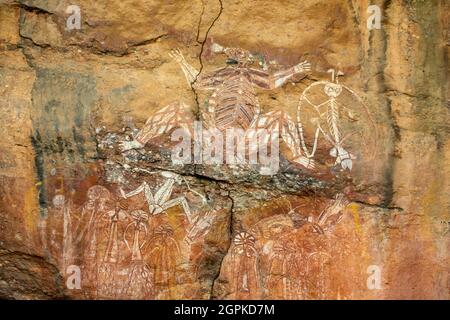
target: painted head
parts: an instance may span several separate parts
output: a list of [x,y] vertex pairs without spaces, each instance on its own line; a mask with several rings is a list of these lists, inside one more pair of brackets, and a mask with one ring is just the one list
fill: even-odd
[[244,231],[241,231],[235,236],[234,241],[234,246],[233,253],[236,254],[242,254],[249,257],[254,256],[255,252],[254,246],[256,241],[254,236]]
[[338,84],[334,83],[327,83],[324,88],[324,90],[325,94],[331,98],[336,98],[341,94],[342,90],[342,86]]
[[60,194],[58,194],[54,196],[52,201],[53,205],[56,209],[61,209],[63,208],[65,203],[65,199],[64,195]]
[[145,224],[148,220],[149,216],[148,215],[145,211],[141,210],[133,210],[130,214],[131,217],[137,225],[140,224]]
[[225,54],[227,57],[226,63],[229,65],[242,66],[250,65],[255,61],[255,57],[248,51],[240,48],[232,48],[224,47],[217,43],[212,42],[211,47],[211,51],[216,54],[221,53]]
[[155,230],[155,235],[160,237],[164,239],[168,238],[173,237],[174,233],[173,228],[168,224],[161,224],[163,225],[159,225]]
[[252,64],[254,62],[254,58],[252,54],[248,51],[240,48],[225,48],[223,51],[227,57],[227,59],[226,63],[230,65],[244,66]]
[[111,194],[110,194],[109,190],[104,187],[99,185],[95,185],[95,186],[90,187],[87,192],[87,201],[86,205],[88,209],[92,209],[94,208],[96,203],[99,204],[100,209],[103,209],[106,203],[110,198]]

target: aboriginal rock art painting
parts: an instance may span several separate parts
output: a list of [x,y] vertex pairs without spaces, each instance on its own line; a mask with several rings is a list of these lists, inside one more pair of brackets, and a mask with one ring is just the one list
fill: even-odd
[[[339,83],[339,76],[345,75],[340,71],[336,72],[333,68],[327,71],[332,74],[332,81],[317,81],[307,87],[302,93],[299,102],[297,116],[297,123],[300,142],[302,150],[308,159],[313,159],[317,149],[319,138],[321,135],[331,147],[328,154],[336,160],[334,164],[344,169],[352,170],[353,162],[357,157],[351,152],[346,150],[346,145],[352,145],[351,141],[353,136],[356,136],[365,142],[365,147],[372,149],[365,152],[373,158],[376,149],[377,135],[377,130],[369,110],[354,91],[346,86]],[[312,147],[308,149],[303,129],[305,125],[313,126],[315,131],[313,140]],[[345,92],[353,98],[352,106],[347,106],[340,103],[339,98]],[[357,129],[351,124],[362,120],[362,116],[367,124],[364,130]],[[346,121],[346,130],[344,131],[343,125]]]
[[81,206],[74,205],[74,194],[58,194],[54,196],[50,211],[42,226],[42,231],[46,235],[45,246],[62,271],[71,265],[81,266],[81,285],[85,296],[90,298],[127,299],[168,299],[178,297],[171,289],[187,279],[180,279],[180,273],[187,277],[195,277],[196,264],[191,262],[199,258],[199,250],[215,219],[220,216],[220,208],[215,208],[214,214],[204,195],[191,187],[185,178],[171,172],[162,171],[147,175],[144,182],[132,188],[109,184],[92,186],[87,189]]
[[[208,73],[202,74],[187,62],[180,50],[174,50],[169,54],[180,66],[190,86],[196,90],[210,92],[206,109],[200,109],[200,119],[205,130],[218,130],[223,131],[229,128],[246,130],[246,140],[249,146],[249,153],[257,152],[251,142],[264,128],[270,133],[276,132],[292,153],[292,160],[305,168],[315,169],[315,157],[318,150],[330,146],[327,153],[334,160],[332,166],[352,171],[354,159],[364,154],[365,158],[373,157],[376,151],[377,130],[370,112],[359,96],[350,88],[339,83],[339,77],[344,75],[341,71],[329,70],[333,81],[317,81],[308,86],[299,96],[296,122],[281,106],[280,110],[263,113],[255,89],[271,90],[281,87],[291,78],[298,74],[306,75],[311,69],[311,64],[305,61],[287,69],[271,73],[261,68],[250,67],[256,58],[249,52],[239,48],[226,48],[214,43],[211,50],[216,53],[224,53],[227,58],[227,66]],[[194,126],[195,116],[190,106],[181,101],[172,103],[158,111],[148,119],[143,128],[129,141],[120,141],[120,147],[123,152],[133,149],[143,148],[148,142],[170,132],[175,128],[183,128],[191,134]],[[349,150],[348,146],[357,140],[364,150]],[[269,144],[273,141],[268,136],[264,138]],[[321,147],[318,143],[322,141],[325,145]]]
[[[208,101],[208,107],[203,116],[206,126],[223,130],[230,127],[235,127],[246,129],[252,127],[261,112],[259,102],[255,90],[257,88],[270,90],[281,86],[290,78],[296,74],[310,70],[310,64],[306,61],[286,70],[275,73],[271,75],[264,71],[252,68],[247,65],[253,62],[253,57],[248,51],[237,48],[224,48],[216,44],[213,47],[215,52],[221,52],[226,53],[228,66],[214,71],[209,74],[203,75],[188,63],[179,50],[174,50],[170,54],[179,65],[184,73],[189,84],[198,90],[203,90],[212,92]],[[192,128],[192,122],[194,117],[186,104],[179,102],[164,108],[148,120],[144,127],[135,138],[134,141],[122,143],[123,150],[141,147],[151,139],[157,136],[167,132],[177,126]]]
[[357,246],[350,246],[359,242],[358,234],[349,232],[339,227],[341,223],[351,223],[347,210],[348,202],[343,195],[338,195],[335,199],[322,202],[313,208],[300,198],[293,209],[292,204],[288,202],[290,209],[281,215],[275,213],[254,223],[251,212],[242,222],[241,230],[234,235],[229,251],[223,261],[220,275],[215,284],[215,289],[218,294],[217,298],[225,299],[247,299],[252,298],[267,299],[323,299],[350,298],[349,293],[346,289],[351,280],[335,276],[341,273],[345,263],[344,257],[350,257]]
[[[42,226],[45,248],[64,274],[69,265],[79,266],[81,270],[81,296],[102,299],[164,299],[209,297],[211,290],[202,289],[200,282],[209,281],[208,285],[217,289],[217,297],[239,299],[255,298],[304,299],[322,299],[346,296],[345,286],[332,280],[336,265],[348,251],[346,244],[354,235],[338,236],[340,224],[344,223],[349,201],[339,190],[315,203],[290,203],[286,211],[240,219],[238,223],[229,217],[233,212],[234,200],[230,198],[230,187],[207,179],[200,184],[194,171],[180,171],[178,166],[160,166],[157,161],[171,152],[159,143],[170,141],[170,133],[179,128],[193,135],[194,122],[201,120],[204,131],[214,129],[223,132],[231,128],[245,130],[246,140],[259,135],[262,129],[268,130],[287,147],[289,161],[305,171],[350,172],[362,157],[368,159],[377,139],[376,130],[362,131],[373,123],[370,112],[356,92],[339,82],[342,72],[330,70],[332,80],[311,82],[298,96],[297,116],[292,116],[284,108],[263,112],[258,99],[257,90],[273,90],[281,87],[296,75],[305,76],[315,69],[307,60],[288,68],[272,72],[263,67],[253,67],[256,57],[246,50],[213,44],[212,52],[225,55],[227,65],[214,71],[201,73],[190,65],[179,50],[173,50],[169,55],[181,68],[192,89],[208,92],[206,107],[200,105],[197,116],[189,104],[177,100],[152,114],[141,128],[119,133],[103,128],[96,130],[99,151],[103,156],[99,176],[76,190],[64,193],[64,188],[51,190],[53,200]],[[203,281],[198,266],[215,261],[217,272]],[[229,247],[214,246],[221,241],[209,235],[212,228],[221,229],[229,242]],[[267,144],[274,141],[266,137]]]

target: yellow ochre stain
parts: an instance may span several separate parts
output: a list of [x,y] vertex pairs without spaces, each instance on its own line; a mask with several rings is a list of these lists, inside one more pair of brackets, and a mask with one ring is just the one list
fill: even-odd
[[441,188],[442,188],[441,182],[436,179],[429,183],[429,184],[421,199],[419,199],[421,205],[418,209],[419,212],[423,213],[423,218],[425,221],[425,223],[421,224],[420,227],[421,236],[425,238],[433,238],[433,233],[432,226],[441,218],[445,216],[445,211],[441,209],[446,207],[442,203],[441,198],[439,197]]
[[347,206],[348,210],[349,209],[353,216],[355,227],[356,234],[359,236],[362,242],[360,247],[361,251],[361,257],[363,262],[364,260],[364,266],[368,266],[375,263],[373,263],[373,258],[369,252],[368,251],[367,242],[363,239],[365,239],[362,235],[361,225],[359,213],[359,205],[355,203],[352,203]]
[[361,233],[361,228],[359,214],[358,209],[359,211],[359,206],[355,203],[350,203],[347,208],[350,210],[353,216],[356,231],[359,236]]
[[35,213],[39,212],[38,207],[38,196],[37,191],[35,186],[32,186],[25,192],[24,197],[24,205],[23,209],[24,214],[23,218],[25,227],[27,234],[32,234],[36,229],[38,215]]
[[426,208],[428,217],[429,216],[437,217],[440,216],[442,212],[441,208],[443,208],[440,197],[439,199],[440,192],[442,189],[441,181],[438,179],[434,179],[433,181],[429,182],[428,186],[423,194],[422,198],[420,202],[422,206],[422,208]]

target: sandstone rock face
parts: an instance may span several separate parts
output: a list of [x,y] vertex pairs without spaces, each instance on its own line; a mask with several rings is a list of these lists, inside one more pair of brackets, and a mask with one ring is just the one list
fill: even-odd
[[[158,0],[65,1],[7,0],[0,1],[0,184],[0,297],[14,299],[450,299],[450,212],[449,9],[448,1],[340,1],[310,0],[306,1]],[[208,155],[204,150],[215,146],[207,137],[214,127],[228,138],[227,128],[240,128],[254,133],[244,155],[237,163],[212,163],[223,147]],[[195,134],[182,153],[192,160],[174,164],[173,152],[180,145],[173,132]],[[367,28],[373,12],[367,9],[376,4],[382,16],[380,28]],[[262,163],[262,149],[255,149],[266,142],[271,162]],[[261,136],[255,129],[272,129],[273,136]]]

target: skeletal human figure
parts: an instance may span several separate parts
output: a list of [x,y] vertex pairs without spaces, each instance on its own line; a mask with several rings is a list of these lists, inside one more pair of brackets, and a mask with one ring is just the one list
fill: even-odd
[[328,253],[320,251],[316,251],[309,254],[306,260],[307,267],[306,272],[308,276],[307,286],[310,298],[317,299],[325,299],[329,296],[331,272],[331,268],[332,258]]
[[[340,96],[344,89],[350,93],[365,109],[367,118],[372,122],[370,114],[362,101],[356,93],[346,86],[339,83],[338,77],[344,75],[342,72],[331,69],[329,71],[332,75],[332,82],[326,81],[317,81],[306,88],[303,92],[300,98],[297,117],[298,131],[300,142],[300,146],[307,158],[312,159],[316,153],[319,135],[323,135],[328,142],[333,146],[330,151],[330,155],[335,158],[335,165],[339,165],[344,169],[352,170],[353,164],[353,160],[357,158],[344,148],[344,143],[354,132],[344,135],[342,132],[342,120],[343,115],[347,116],[351,121],[358,121],[353,110],[340,104],[337,99]],[[305,143],[304,128],[305,120],[303,114],[305,106],[312,106],[317,116],[309,120],[315,127],[314,141],[311,152]],[[327,100],[321,103],[317,104],[311,101],[310,93],[312,89],[320,85],[324,86],[323,91],[328,98]]]
[[73,255],[72,238],[72,219],[71,215],[72,203],[70,200],[66,200],[65,196],[61,194],[57,194],[53,198],[52,202],[53,206],[52,210],[49,210],[49,214],[44,221],[44,225],[49,233],[48,243],[46,243],[51,254],[57,261],[62,271],[70,264]]
[[221,130],[231,127],[239,127],[245,130],[249,128],[260,112],[260,107],[255,88],[266,89],[270,90],[280,87],[290,78],[296,74],[310,70],[310,64],[306,61],[300,63],[295,66],[285,70],[277,72],[271,75],[265,71],[249,67],[254,61],[253,55],[248,51],[238,48],[224,48],[219,45],[215,44],[212,49],[217,53],[221,52],[225,54],[228,58],[227,62],[228,66],[218,69],[206,75],[201,74],[190,65],[179,50],[172,50],[171,55],[179,64],[185,74],[188,81],[195,89],[213,91],[208,102],[208,111],[214,115],[214,121],[215,127]]
[[168,209],[177,205],[181,205],[187,218],[188,222],[192,222],[192,215],[189,206],[185,197],[178,197],[173,199],[169,199],[172,194],[175,183],[179,183],[183,180],[180,176],[174,173],[166,171],[161,172],[162,176],[166,178],[166,180],[162,186],[153,194],[147,182],[143,182],[138,188],[128,193],[124,193],[121,189],[122,195],[124,198],[128,198],[134,196],[138,194],[143,193],[147,202],[150,214],[151,215],[156,215],[164,213]]
[[98,269],[101,258],[101,246],[98,245],[101,241],[101,232],[104,222],[101,218],[105,212],[109,211],[108,204],[111,198],[109,190],[104,187],[99,185],[96,185],[88,189],[87,194],[87,200],[82,209],[80,218],[75,235],[74,243],[81,252],[83,267],[85,276],[83,278],[87,284],[96,284],[98,279]]
[[[128,224],[124,232],[124,241],[131,254],[131,265],[129,269],[127,282],[123,290],[123,296],[133,299],[152,299],[154,294],[153,283],[153,275],[150,268],[143,260],[141,249],[142,249],[147,241],[148,231],[147,227],[148,219],[148,214],[141,210],[133,210],[130,215],[133,221]],[[127,238],[129,233],[131,229],[132,241],[131,245]]]
[[127,216],[125,211],[120,202],[116,200],[115,209],[106,213],[109,219],[108,238],[106,249],[103,259],[103,261],[108,262],[114,263],[118,261],[119,240],[118,239],[118,225],[120,221],[126,220]]
[[[264,291],[270,298],[283,299],[300,299],[304,297],[304,254],[305,248],[304,241],[299,243],[294,235],[295,230],[291,220],[287,215],[277,215],[272,217],[264,219],[254,226],[255,227],[260,223],[259,229],[263,231],[261,257],[260,267],[264,276]],[[296,209],[291,208],[292,211]]]
[[164,298],[173,298],[171,295],[171,290],[176,284],[176,272],[177,260],[180,254],[180,250],[177,242],[174,238],[174,232],[172,227],[168,224],[162,224],[156,228],[149,242],[150,251],[147,260],[153,272],[154,278],[154,284],[156,288],[159,299]]
[[270,297],[285,299],[305,299],[305,271],[304,254],[305,248],[297,244],[295,240],[291,239],[287,240],[283,239],[276,242],[269,257],[268,275],[265,280],[265,287]]
[[260,284],[258,269],[258,253],[255,247],[255,237],[248,232],[242,231],[236,235],[231,246],[229,259],[231,260],[229,265],[231,273],[233,276],[233,281],[232,283],[234,291],[235,299],[243,299],[252,297],[259,292]]
[[116,201],[114,210],[108,211],[105,215],[109,221],[108,232],[108,238],[105,251],[99,269],[97,292],[97,296],[104,297],[115,297],[118,292],[116,287],[117,285],[116,276],[119,257],[119,251],[120,247],[119,238],[119,222],[124,221],[128,218],[120,201]]
[[[228,57],[227,66],[216,70],[206,75],[201,74],[192,66],[186,60],[179,50],[174,50],[169,54],[180,66],[185,75],[189,85],[198,90],[212,91],[208,103],[208,110],[203,114],[203,118],[211,121],[208,126],[222,130],[232,127],[247,129],[256,121],[260,112],[260,107],[255,88],[271,90],[282,86],[289,79],[295,75],[310,70],[310,64],[305,61],[285,70],[270,74],[263,70],[250,67],[254,60],[253,55],[248,51],[237,48],[225,48],[215,43],[212,50],[217,53],[223,53]],[[148,120],[145,126],[133,141],[125,141],[120,144],[123,151],[135,148],[141,148],[148,141],[172,129],[174,123],[184,128],[189,118],[189,111],[184,103],[178,103],[169,106],[158,112]]]
[[263,252],[269,252],[267,268],[267,273],[264,286],[267,290],[268,297],[272,298],[289,299],[322,298],[326,298],[330,283],[326,280],[330,273],[330,256],[327,252],[328,234],[329,229],[340,221],[343,215],[343,210],[348,203],[343,194],[339,194],[322,211],[317,218],[300,214],[297,210],[302,205],[294,207],[288,201],[289,209],[288,214],[293,223],[293,228],[283,230],[276,223],[271,227],[274,235],[275,243],[269,247],[267,242],[263,247]]

